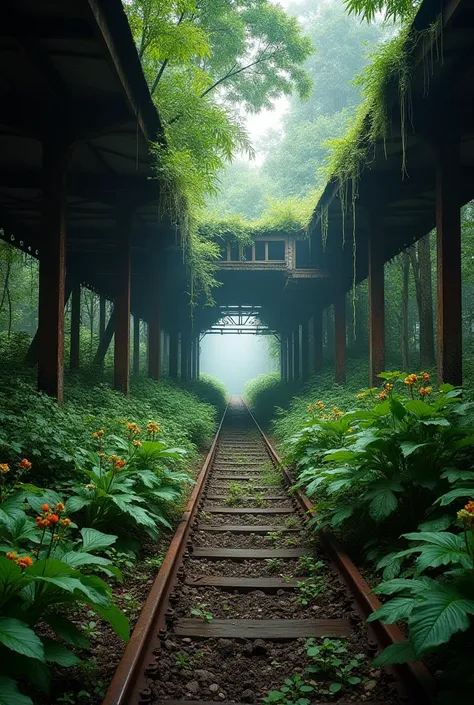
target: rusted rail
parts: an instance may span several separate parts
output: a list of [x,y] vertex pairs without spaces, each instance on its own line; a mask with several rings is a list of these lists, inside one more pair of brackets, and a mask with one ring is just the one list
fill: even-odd
[[[165,558],[105,697],[102,705],[156,705],[159,701],[150,688],[151,679],[159,673],[160,636],[164,636],[167,619],[170,615],[170,597],[181,573],[180,568],[190,545],[189,536],[202,501],[203,494],[215,456],[219,438],[226,414],[226,409],[207,457]],[[338,546],[330,532],[324,530],[320,537],[322,546],[349,592],[361,617],[365,619],[379,607],[380,603],[345,552]],[[270,639],[273,631],[278,639],[288,626],[280,628],[276,620],[240,620],[239,626],[234,622],[216,619],[211,625],[196,624],[194,620],[180,619],[174,634],[190,636],[195,631],[197,636],[218,638],[234,631],[239,638],[252,638],[253,630],[266,629]],[[401,695],[409,695],[416,705],[431,705],[434,701],[434,681],[423,664],[416,662],[391,668]],[[213,577],[190,579],[187,575],[184,585],[214,585],[224,589],[252,589],[252,579]],[[388,626],[377,622],[370,625],[369,634],[374,640],[374,646],[385,647],[404,639],[401,631],[395,626]],[[245,407],[262,437],[266,452],[274,465],[282,471],[287,486],[293,483],[290,471],[282,466],[280,459],[249,409]],[[232,554],[232,560],[239,560],[239,549],[212,549],[200,550],[195,548],[192,557],[198,559],[200,555],[210,558],[224,559]],[[312,505],[302,492],[297,491],[292,495],[297,507],[307,516],[312,513]],[[254,578],[261,585],[269,590],[282,588],[278,578]],[[301,636],[298,632],[297,620],[293,620],[295,632],[287,637],[306,636],[310,620],[303,620]],[[347,628],[346,620],[332,620],[332,628],[344,633]],[[312,636],[327,628],[323,620],[314,620]],[[263,526],[255,525],[256,533],[263,533]],[[246,548],[243,552],[248,559],[252,552]],[[183,704],[184,700],[167,702]],[[295,586],[286,584],[286,591]],[[202,705],[209,705],[203,697]],[[293,549],[295,556],[300,549]],[[234,530],[243,528],[235,525]]]
[[144,605],[122,658],[111,682],[102,705],[130,705],[139,701],[146,702],[147,692],[146,673],[155,666],[156,660],[153,652],[159,632],[164,626],[169,600],[186,547],[188,537],[215,453],[219,436],[227,411],[226,407],[210,449],[165,557],[148,597]]
[[[345,551],[339,544],[330,530],[326,528],[319,535],[321,545],[330,558],[339,575],[352,594],[359,612],[365,620],[382,605]],[[435,685],[433,677],[423,663],[417,661],[397,665],[390,667],[401,687],[416,698],[416,703],[422,705],[432,705],[435,701]],[[382,649],[406,639],[398,626],[385,624],[377,620],[370,624],[370,629],[378,645]],[[282,463],[279,457],[251,411],[246,404],[249,413],[263,437],[268,452],[277,466],[283,471],[288,487],[295,483],[290,471]],[[313,505],[301,490],[295,489],[292,493],[307,516],[314,516]]]

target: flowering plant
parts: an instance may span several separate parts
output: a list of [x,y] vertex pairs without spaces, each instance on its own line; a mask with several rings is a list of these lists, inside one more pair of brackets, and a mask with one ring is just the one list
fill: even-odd
[[[13,472],[9,465],[3,464],[0,503],[0,677],[4,695],[8,702],[31,703],[30,699],[20,693],[14,677],[24,674],[33,683],[47,692],[49,677],[47,662],[56,662],[65,667],[79,663],[79,658],[61,642],[71,646],[88,647],[88,641],[62,611],[63,606],[69,609],[73,603],[85,604],[110,623],[121,637],[128,638],[128,621],[113,602],[109,584],[89,572],[98,569],[110,576],[121,578],[120,572],[109,559],[97,554],[115,542],[117,537],[103,534],[91,528],[82,528],[77,537],[77,527],[67,515],[65,504],[56,492],[20,482],[21,475],[31,468],[31,463],[24,458]],[[59,640],[39,635],[35,626],[41,621],[47,624]]]
[[67,503],[67,509],[71,514],[80,513],[84,518],[84,523],[89,526],[123,531],[129,525],[140,527],[153,538],[157,538],[159,525],[170,527],[167,517],[167,504],[180,498],[184,484],[193,482],[186,473],[172,470],[166,465],[180,460],[185,453],[184,449],[168,447],[165,442],[157,439],[160,429],[155,422],[150,421],[147,426],[147,440],[140,441],[141,430],[136,423],[124,421],[125,438],[114,435],[108,437],[101,431],[92,433],[96,443],[96,451],[81,459],[82,467],[79,472],[88,482],[74,487],[74,494]]

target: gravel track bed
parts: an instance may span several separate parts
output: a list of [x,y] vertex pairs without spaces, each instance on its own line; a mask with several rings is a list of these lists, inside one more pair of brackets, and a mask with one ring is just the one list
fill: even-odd
[[268,525],[271,532],[271,526],[279,526],[284,522],[288,515],[282,514],[269,515],[263,514],[225,514],[209,513],[204,510],[198,516],[199,523],[211,523],[215,525],[228,524],[230,523],[238,525]]
[[[225,639],[208,639],[200,641],[193,641],[177,637],[170,632],[159,653],[160,680],[151,680],[152,702],[170,699],[208,700],[219,701],[241,701],[244,694],[246,702],[253,703],[260,702],[270,691],[283,683],[284,679],[296,673],[302,673],[303,669],[311,663],[306,654],[305,639],[299,639],[290,643],[275,643],[259,640],[240,641]],[[371,658],[368,652],[357,673],[363,680],[358,686],[353,686],[338,697],[334,698],[334,702],[343,703],[380,701],[388,705],[395,705],[399,702],[389,677],[379,669],[371,667]],[[355,632],[346,642],[352,654],[365,653],[360,638]],[[328,696],[311,694],[311,703],[328,702]],[[327,682],[318,681],[327,687]]]
[[250,559],[245,561],[219,560],[210,560],[193,558],[189,558],[185,565],[185,574],[189,577],[198,577],[211,575],[229,577],[281,577],[293,575],[297,576],[301,575],[301,569],[296,559],[280,560],[277,569],[270,567],[267,560]]
[[[215,547],[238,548],[275,548],[274,543],[267,536],[260,534],[242,534],[201,531],[197,531],[193,536],[193,544],[197,547]],[[289,532],[282,535],[277,544],[277,548],[287,548],[300,547],[309,543],[302,535],[295,532]],[[311,547],[308,546],[308,552]]]
[[[255,499],[251,498],[240,501],[238,506],[229,505],[229,508],[237,509],[240,507],[277,508],[287,508],[291,510],[293,509],[293,505],[288,497],[278,500],[263,500],[259,501],[257,506]],[[206,509],[217,507],[227,506],[225,500],[209,500],[205,499],[205,504],[203,510],[205,513]]]

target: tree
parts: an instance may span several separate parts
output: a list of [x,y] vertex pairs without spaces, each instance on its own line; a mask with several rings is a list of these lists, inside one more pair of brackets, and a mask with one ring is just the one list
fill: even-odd
[[310,80],[302,65],[312,50],[311,42],[303,34],[297,21],[268,0],[127,0],[125,6],[145,74],[165,127],[167,147],[157,147],[158,174],[163,185],[170,184],[168,205],[178,212],[193,206],[204,206],[204,194],[216,191],[216,173],[240,151],[251,152],[251,147],[236,108],[256,111],[272,105],[273,100],[295,89],[302,98],[310,91]]
[[344,0],[348,13],[358,15],[369,22],[373,21],[378,13],[383,13],[386,20],[403,20],[412,17],[415,11],[421,3],[421,0]]
[[430,247],[430,236],[429,234],[419,240],[413,247],[409,248],[409,254],[412,265],[419,316],[420,334],[420,363],[421,367],[428,368],[435,365],[434,338],[433,305],[432,284],[432,269]]

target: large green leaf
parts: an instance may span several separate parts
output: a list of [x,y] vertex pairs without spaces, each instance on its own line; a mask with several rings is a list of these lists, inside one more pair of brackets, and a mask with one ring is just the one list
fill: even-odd
[[116,605],[111,605],[105,608],[94,604],[92,607],[97,614],[110,623],[115,631],[124,641],[128,641],[130,637],[130,626],[127,618]]
[[447,479],[451,483],[458,481],[468,481],[474,479],[474,471],[469,471],[463,470],[452,467],[446,469],[441,473],[441,478]]
[[68,619],[62,615],[58,614],[49,614],[44,617],[44,619],[50,626],[58,637],[60,638],[70,645],[79,648],[89,648],[89,641],[81,631]]
[[455,589],[445,585],[437,584],[436,588],[431,590],[426,600],[418,604],[409,620],[410,636],[417,657],[431,649],[449,641],[453,634],[459,631],[466,631],[470,625],[469,615],[474,615],[474,600],[467,599]]
[[64,502],[62,498],[58,493],[53,490],[43,490],[40,496],[34,495],[28,495],[27,499],[28,503],[36,513],[41,514],[42,512],[42,506],[47,503],[52,509],[56,504]]
[[53,639],[43,637],[43,642],[45,657],[47,662],[56,663],[64,667],[69,667],[81,663],[81,659],[75,654],[64,646]]
[[0,676],[0,705],[33,705],[31,698],[20,693],[18,689],[16,681],[11,678]]
[[3,599],[7,594],[10,596],[20,590],[25,581],[21,569],[17,564],[3,556],[0,556],[0,599]]
[[371,622],[379,620],[387,624],[392,624],[401,619],[406,619],[409,617],[417,603],[416,599],[409,597],[398,597],[393,598],[368,617],[367,621]]
[[374,661],[374,665],[381,666],[385,666],[393,664],[397,664],[415,660],[415,654],[413,646],[410,641],[404,641],[402,642],[398,642],[389,646],[377,656]]
[[426,418],[432,416],[434,412],[433,408],[428,404],[420,400],[410,400],[405,403],[405,408],[409,411],[416,416],[420,418]]
[[384,489],[380,489],[369,494],[368,497],[372,497],[369,507],[369,512],[372,518],[377,521],[381,521],[391,514],[398,507],[398,499],[389,487]]
[[0,642],[5,646],[11,650],[29,657],[44,662],[45,656],[43,646],[41,641],[34,631],[25,623],[17,619],[4,617],[0,617]]
[[111,535],[103,533],[92,528],[82,528],[80,532],[82,536],[82,546],[80,550],[84,552],[93,552],[102,550],[115,543],[118,537],[115,535]]
[[410,540],[416,540],[425,542],[421,545],[414,548],[414,551],[418,551],[420,554],[416,562],[418,571],[421,572],[429,568],[436,568],[442,565],[455,564],[460,564],[463,568],[468,568],[472,567],[472,559],[466,550],[463,536],[450,533],[451,532],[413,532],[403,536]]
[[91,500],[75,495],[68,499],[66,503],[66,507],[65,511],[68,513],[73,513],[79,511],[86,506],[91,505]]
[[462,488],[454,489],[438,498],[436,501],[438,503],[442,506],[445,506],[451,503],[455,500],[461,498],[468,498],[472,497],[474,491],[473,487],[464,487]]
[[402,454],[405,458],[410,456],[413,453],[419,449],[424,447],[428,444],[424,443],[417,443],[408,441],[400,443],[400,447]]
[[124,579],[119,568],[113,565],[111,560],[106,558],[88,553],[83,553],[79,551],[70,551],[62,556],[62,560],[72,567],[77,568],[86,565],[97,565],[108,575],[113,575],[120,580]]
[[400,578],[395,578],[382,583],[373,589],[374,594],[391,595],[403,591],[408,590],[413,594],[422,594],[430,589],[436,583],[432,579],[425,577],[416,579]]

